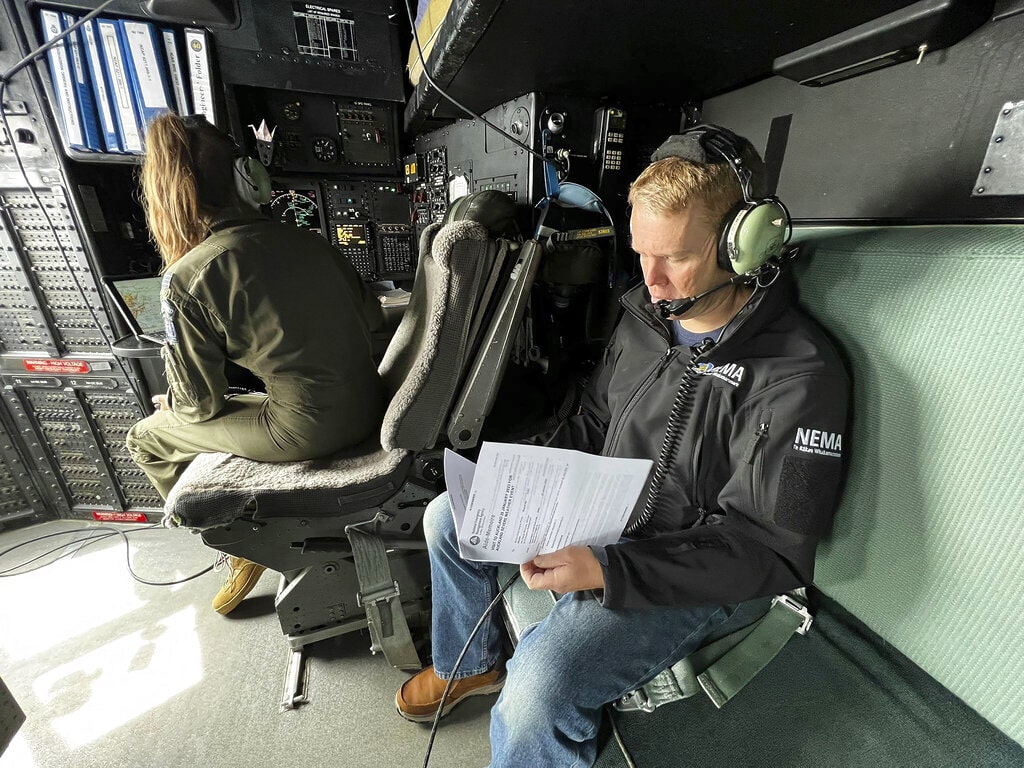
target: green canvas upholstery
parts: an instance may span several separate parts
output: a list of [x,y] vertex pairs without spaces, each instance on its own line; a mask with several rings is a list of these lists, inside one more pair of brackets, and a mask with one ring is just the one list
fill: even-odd
[[803,304],[833,333],[851,360],[855,382],[850,475],[831,537],[819,548],[816,585],[1016,742],[1024,743],[1024,440],[1024,344],[1019,326],[1024,316],[1024,225],[945,225],[877,228],[806,228],[795,235],[805,246],[796,268]]

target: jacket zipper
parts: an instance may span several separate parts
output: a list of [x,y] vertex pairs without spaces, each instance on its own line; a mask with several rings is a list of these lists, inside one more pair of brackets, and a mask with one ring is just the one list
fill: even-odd
[[752,464],[755,457],[755,453],[762,440],[767,436],[770,424],[771,415],[770,411],[763,411],[759,417],[758,427],[749,440],[743,456],[743,461],[748,464]]
[[606,444],[610,448],[615,445],[619,435],[629,413],[641,397],[648,390],[651,385],[663,372],[677,353],[676,348],[669,347],[660,359],[658,364],[636,389],[623,409],[615,425],[611,438]]
[[746,463],[751,465],[750,485],[751,489],[752,509],[755,515],[759,514],[758,501],[762,459],[762,452],[757,449],[768,435],[772,414],[772,409],[765,409],[759,415],[757,428],[748,442],[743,458]]

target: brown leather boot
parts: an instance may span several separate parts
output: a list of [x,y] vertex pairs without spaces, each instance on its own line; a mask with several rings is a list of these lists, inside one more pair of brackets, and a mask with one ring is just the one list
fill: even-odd
[[213,600],[213,609],[220,614],[226,614],[233,610],[255,586],[266,567],[241,558],[231,556],[228,560],[230,572],[224,584]]
[[[432,722],[435,716],[447,682],[436,675],[433,666],[429,666],[405,682],[396,695],[396,706],[399,714],[407,720],[415,722]],[[494,693],[500,691],[504,684],[505,678],[504,664],[499,664],[496,668],[486,673],[457,680],[453,683],[442,711],[442,717],[446,716],[456,705],[470,696]]]

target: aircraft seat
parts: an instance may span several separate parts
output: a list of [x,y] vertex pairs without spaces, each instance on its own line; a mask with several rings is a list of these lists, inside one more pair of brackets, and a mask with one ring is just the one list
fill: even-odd
[[[166,501],[164,523],[200,531],[206,544],[221,551],[257,562],[283,574],[275,603],[282,629],[294,651],[311,642],[369,626],[375,652],[380,649],[394,666],[411,669],[421,667],[404,614],[424,619],[429,608],[429,569],[421,523],[424,508],[441,488],[441,450],[449,414],[480,349],[510,346],[491,342],[513,337],[522,313],[500,311],[509,304],[521,308],[536,269],[520,269],[524,248],[502,235],[511,231],[515,205],[506,194],[490,191],[471,195],[454,204],[444,222],[432,224],[421,233],[419,265],[409,305],[378,369],[391,398],[378,437],[333,457],[300,462],[262,463],[224,454],[202,454],[188,468]],[[484,404],[481,421],[492,403],[504,360],[497,360],[498,375],[485,383],[491,390],[473,401]]]

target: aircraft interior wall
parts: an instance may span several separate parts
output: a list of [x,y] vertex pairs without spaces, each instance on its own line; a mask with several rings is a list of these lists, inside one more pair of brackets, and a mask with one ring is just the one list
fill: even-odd
[[[726,125],[772,153],[781,151],[777,191],[797,220],[901,220],[970,221],[1021,218],[1024,212],[1018,199],[985,189],[986,154],[1001,131],[993,131],[1006,105],[1020,100],[1020,74],[1024,61],[1024,17],[1020,2],[1006,6],[987,23],[952,47],[926,54],[919,63],[912,60],[822,87],[808,87],[776,76],[704,101],[703,120]],[[1016,186],[1016,195],[1024,189],[1008,163],[989,174],[1005,171],[1006,183]],[[1019,134],[1007,136],[1019,149]],[[1004,152],[1015,151],[1004,143]]]

